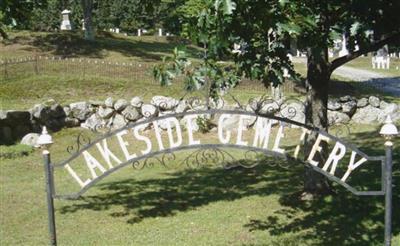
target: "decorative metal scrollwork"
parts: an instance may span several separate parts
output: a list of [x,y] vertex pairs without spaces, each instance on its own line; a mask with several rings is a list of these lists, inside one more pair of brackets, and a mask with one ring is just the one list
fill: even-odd
[[[305,115],[305,103],[297,99],[291,98],[286,100],[285,100],[281,102],[280,108],[278,112],[280,117],[296,121],[297,119],[298,118],[302,118],[300,117],[295,117],[300,115]],[[303,123],[305,122],[301,122],[299,123]]]
[[337,123],[330,128],[330,133],[338,138],[344,138],[349,136],[351,132],[350,128],[348,124],[341,123]]
[[76,153],[81,150],[82,147],[87,145],[91,144],[91,138],[82,133],[79,133],[76,139],[76,140],[75,144],[71,145],[67,147],[67,151],[69,154],[73,154]]
[[174,153],[170,152],[168,153],[164,153],[161,157],[157,156],[155,156],[147,158],[143,161],[136,161],[132,162],[132,167],[135,169],[140,170],[146,167],[152,168],[153,167],[157,164],[162,165],[160,166],[168,167],[168,163],[176,160],[176,157]]
[[[191,169],[206,167],[220,167],[226,169],[231,169],[236,167],[253,168],[261,163],[273,167],[278,167],[288,169],[291,164],[288,161],[286,157],[270,156],[267,157],[264,153],[254,150],[246,150],[241,157],[236,157],[227,151],[220,148],[202,148],[189,153],[182,161],[178,161],[174,153],[165,153],[160,156],[153,156],[141,161],[136,161],[132,162],[132,167],[137,170],[141,170],[146,167],[151,168],[158,165],[168,168],[177,167],[185,167]],[[283,157],[284,161],[281,161]]]
[[281,104],[280,102],[269,98],[266,98],[264,94],[262,97],[258,99],[254,98],[249,100],[249,109],[250,109],[256,113],[262,115],[275,115],[275,113],[279,112],[279,111]]
[[200,98],[196,97],[191,97],[187,99],[188,105],[191,108],[189,109],[194,109],[200,107],[202,104],[202,102]]
[[[261,98],[255,99],[249,99],[248,110],[254,111],[256,113],[260,115],[267,116],[277,116],[288,119],[296,121],[300,121],[302,117],[295,117],[297,116],[305,114],[305,104],[301,101],[297,99],[292,98],[286,99],[281,99],[275,100],[267,97],[264,94]],[[304,123],[303,121],[298,123]]]
[[[236,97],[229,92],[229,91],[228,89],[228,94],[235,102],[238,107],[243,110],[246,110],[246,107],[243,105],[241,103]],[[223,101],[225,102],[224,99]]]
[[224,168],[226,164],[226,163],[230,161],[232,162],[236,160],[231,154],[225,151],[218,148],[207,148],[205,149],[200,149],[195,151],[185,158],[182,162],[184,165],[190,168],[195,168],[209,166],[214,166],[217,164],[221,164]]
[[95,127],[90,128],[91,131],[95,133],[109,133],[111,130],[111,128],[106,126],[105,124],[97,124],[95,125],[93,126]]

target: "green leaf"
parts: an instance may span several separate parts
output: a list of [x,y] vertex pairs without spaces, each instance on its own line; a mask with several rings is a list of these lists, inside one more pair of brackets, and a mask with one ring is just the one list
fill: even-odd
[[283,7],[290,1],[288,0],[279,0],[279,4]]
[[226,15],[231,15],[236,8],[236,3],[231,0],[216,0],[214,3],[214,7],[217,13],[219,11],[221,6],[222,6],[222,10],[225,16]]

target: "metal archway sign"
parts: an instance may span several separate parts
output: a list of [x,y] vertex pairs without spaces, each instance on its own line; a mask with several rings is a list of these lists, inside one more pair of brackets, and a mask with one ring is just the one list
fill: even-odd
[[[210,109],[171,114],[151,118],[130,124],[114,131],[110,131],[93,141],[82,136],[78,137],[76,146],[72,146],[67,149],[72,155],[64,161],[59,163],[51,163],[49,151],[44,150],[50,235],[52,245],[57,245],[54,212],[54,199],[76,199],[82,195],[95,184],[109,175],[125,166],[130,165],[137,169],[148,167],[156,163],[166,166],[170,162],[189,167],[196,167],[213,162],[227,169],[237,166],[251,168],[259,163],[249,165],[237,160],[236,156],[225,149],[237,149],[245,152],[245,157],[272,156],[288,161],[292,159],[306,164],[329,179],[345,188],[355,195],[373,196],[386,195],[385,205],[385,244],[390,246],[391,238],[392,196],[391,192],[392,182],[392,146],[386,145],[386,156],[370,156],[361,151],[356,147],[324,131],[289,119],[268,114],[261,114],[239,110],[228,110]],[[381,171],[381,184],[379,189],[366,190],[355,187],[351,184],[351,177],[363,168],[367,168],[376,164],[380,165]],[[200,138],[196,121],[199,117],[213,120],[217,130],[209,132],[207,138]],[[312,150],[300,158],[309,134],[316,134],[316,139],[312,144]],[[67,179],[69,184],[66,191],[59,186],[55,186],[55,176],[61,176]],[[323,146],[328,146],[329,156],[322,164],[317,157]],[[195,150],[179,160],[175,156],[174,152]],[[298,137],[287,139],[285,133],[289,132]],[[286,149],[289,144],[292,148]]]

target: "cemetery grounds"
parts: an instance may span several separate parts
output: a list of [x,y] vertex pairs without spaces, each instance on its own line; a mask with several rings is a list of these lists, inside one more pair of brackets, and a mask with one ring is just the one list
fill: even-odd
[[[55,200],[58,241],[60,245],[295,245],[381,245],[383,237],[383,197],[356,197],[341,187],[334,185],[335,194],[324,196],[311,201],[299,201],[298,197],[301,191],[303,166],[297,165],[287,169],[261,164],[255,168],[226,170],[210,168],[169,170],[159,166],[138,171],[127,167],[115,173],[95,186],[79,200],[71,201]],[[44,172],[40,151],[16,144],[9,146],[0,146],[0,244],[5,245],[48,245],[47,216],[44,183]],[[129,99],[135,96],[142,96],[145,102],[155,95],[165,95],[177,98],[182,95],[182,84],[176,83],[166,88],[146,79],[133,81],[122,76],[116,78],[114,69],[111,76],[95,76],[96,72],[88,72],[84,79],[73,72],[76,67],[70,67],[68,72],[59,77],[60,66],[51,65],[50,73],[24,76],[25,68],[12,78],[0,80],[0,109],[27,109],[38,103],[53,99],[62,104],[85,100],[103,100],[108,97]],[[72,55],[77,58],[118,62],[140,63],[147,67],[158,62],[161,55],[167,55],[180,42],[156,37],[126,38],[118,35],[101,37],[90,48],[74,35],[60,38],[51,34],[14,33],[15,37],[11,43],[0,43],[0,55],[6,57],[53,56]],[[379,134],[380,125],[350,125],[351,134],[345,138],[370,155],[384,155],[383,139]],[[400,103],[400,99],[371,88],[365,88],[355,81],[348,81],[340,77],[334,77],[332,97],[339,97],[347,94],[358,97],[375,95],[389,102]],[[393,160],[394,181],[393,198],[393,245],[400,244],[400,170],[400,140],[396,139]],[[51,148],[52,158],[55,162],[67,159],[66,147],[74,142],[77,134],[83,129],[69,128],[52,134],[55,143]],[[261,95],[263,91],[270,92],[260,84],[247,81],[234,88],[231,93],[237,100],[244,102]],[[304,98],[303,92],[295,86],[286,86],[285,97]],[[285,148],[293,149],[294,136],[288,134]],[[299,73],[305,74],[304,63],[298,62],[295,67]],[[354,62],[353,66],[364,68],[367,59]],[[193,46],[190,50],[193,57],[200,52],[199,48]],[[390,76],[399,76],[396,70],[389,70]],[[229,104],[234,102],[231,97],[226,97]],[[54,45],[62,39],[63,45]],[[197,137],[207,138],[207,134]]]

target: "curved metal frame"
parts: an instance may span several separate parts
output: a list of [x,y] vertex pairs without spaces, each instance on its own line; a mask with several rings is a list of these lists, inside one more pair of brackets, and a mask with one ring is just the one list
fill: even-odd
[[[87,150],[102,140],[115,135],[119,132],[136,127],[137,126],[172,117],[182,117],[188,115],[202,115],[223,114],[246,115],[256,117],[261,117],[276,120],[284,124],[290,124],[305,128],[312,131],[323,135],[335,141],[339,142],[350,149],[368,160],[375,161],[381,161],[383,171],[385,160],[385,156],[369,156],[358,149],[358,148],[351,144],[347,143],[323,130],[310,126],[285,118],[264,114],[249,112],[241,110],[229,110],[211,109],[209,110],[202,110],[164,115],[162,116],[149,118],[143,121],[133,123],[119,129],[109,132],[93,141],[88,140],[81,148],[79,145],[77,151],[66,160],[58,164],[52,164],[52,168],[56,168],[63,167],[70,162],[78,157],[83,151]],[[285,159],[295,159],[287,155],[261,148],[250,146],[244,146],[232,144],[200,144],[198,145],[193,145],[181,146],[174,148],[170,148],[159,151],[154,151],[142,156],[137,157],[123,163],[113,168],[108,170],[101,175],[94,179],[86,186],[82,188],[79,192],[65,195],[60,195],[54,194],[54,198],[67,199],[76,199],[98,182],[107,176],[123,167],[136,162],[162,154],[171,153],[178,151],[192,149],[223,148],[233,148],[263,153],[269,156],[279,157]],[[383,183],[380,191],[358,191],[338,178],[324,171],[320,168],[296,159],[299,162],[309,166],[329,179],[341,185],[351,192],[356,195],[383,195],[385,189]]]

